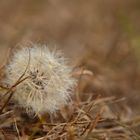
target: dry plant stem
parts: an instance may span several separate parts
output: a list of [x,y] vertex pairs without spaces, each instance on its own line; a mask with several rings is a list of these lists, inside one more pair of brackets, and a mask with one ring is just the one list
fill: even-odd
[[[2,106],[2,108],[0,109],[0,113],[2,113],[4,108],[6,107],[6,105],[8,104],[14,93],[14,91],[17,85],[18,85],[25,80],[30,77],[29,76],[28,77],[23,78],[29,66],[30,63],[30,51],[29,51],[29,60],[28,60],[28,63],[24,72],[19,78],[17,81],[13,86],[9,88],[9,90],[5,93],[5,95],[10,94],[4,105]],[[22,78],[23,78],[23,79]]]
[[133,127],[140,125],[140,115],[135,118],[131,120],[126,121],[125,124],[130,126]]
[[[26,77],[20,81],[17,81],[16,84],[11,87],[5,94],[5,95],[10,94],[8,98],[0,110],[0,113],[4,112],[3,111],[3,110],[9,102],[13,95],[16,87],[18,85],[22,82],[28,78],[30,77]],[[17,82],[18,82],[18,83],[17,84]]]
[[[89,113],[92,109],[95,104],[95,101],[92,101],[88,109],[87,108],[87,113]],[[95,100],[98,100],[100,97],[100,95],[98,95]]]
[[100,119],[102,110],[102,108],[97,114],[94,120],[91,120],[91,121],[87,126],[85,129],[80,135],[81,136],[85,134],[87,132],[86,138],[87,138],[89,134],[93,131],[93,128],[94,130],[96,126]]
[[84,68],[82,68],[82,70],[78,80],[78,85],[76,95],[77,104],[79,105],[81,101],[80,96],[80,86],[81,80],[84,70]]
[[71,120],[72,122],[72,115],[70,118],[65,124],[62,129],[63,132],[65,128],[68,122],[69,123]]
[[14,111],[9,111],[5,112],[5,113],[0,115],[0,120],[4,119],[8,116],[12,116],[13,112]]
[[101,115],[101,109],[100,112],[97,113],[95,120],[94,120],[90,123],[89,123],[85,129],[81,134],[81,136],[85,134],[87,131],[86,137],[85,135],[85,139],[88,139],[89,134],[93,131],[93,128],[94,130],[97,124],[100,119]]
[[125,124],[123,122],[115,121],[116,123],[123,127],[127,129],[134,135],[137,140],[140,140],[140,135],[139,135],[133,130]]
[[1,90],[2,89],[9,90],[9,88],[2,85],[0,85]]
[[20,135],[19,130],[17,124],[16,118],[14,118],[15,127],[17,132],[18,138],[18,140],[22,139],[20,137]]

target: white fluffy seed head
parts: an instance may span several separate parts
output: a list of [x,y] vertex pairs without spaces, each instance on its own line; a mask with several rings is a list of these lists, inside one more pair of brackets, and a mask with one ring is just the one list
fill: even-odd
[[51,113],[53,113],[60,109],[63,105],[67,104],[68,100],[70,99],[70,95],[75,84],[75,79],[71,77],[71,74],[72,68],[68,66],[66,60],[59,51],[55,51],[51,52],[50,51],[46,46],[38,47],[38,45],[35,45],[31,48],[25,47],[18,51],[14,53],[13,57],[7,67],[6,72],[6,83],[10,86],[11,86],[16,83],[19,78],[25,71],[25,74],[22,79],[26,77],[28,77],[28,78],[16,86],[16,90],[14,94],[13,95],[13,99],[17,101],[21,107],[23,107],[37,114],[37,113],[42,114],[46,112]]

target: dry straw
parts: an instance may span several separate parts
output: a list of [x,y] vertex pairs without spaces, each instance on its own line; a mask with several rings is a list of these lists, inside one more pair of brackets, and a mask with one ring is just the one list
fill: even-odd
[[73,88],[75,84],[75,80],[71,75],[72,69],[71,67],[67,65],[67,62],[60,51],[50,51],[47,46],[32,45],[34,46],[32,47],[24,47],[21,49],[16,51],[13,56],[6,68],[6,78],[5,82],[10,86],[14,85],[19,78],[25,73],[23,77],[21,78],[26,78],[27,76],[27,79],[23,81],[19,84],[16,87],[16,89],[13,95],[13,99],[18,102],[20,106],[25,108],[29,111],[33,112],[37,114],[42,114],[46,112],[51,113],[53,113],[60,109],[63,105],[67,104],[70,99],[70,96]]

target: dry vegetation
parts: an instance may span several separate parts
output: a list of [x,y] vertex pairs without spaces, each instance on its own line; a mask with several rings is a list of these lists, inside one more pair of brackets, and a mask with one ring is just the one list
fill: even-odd
[[50,0],[24,0],[20,2],[17,0],[9,1],[1,0],[0,5],[0,65],[1,63],[0,76],[2,80],[4,76],[4,65],[7,59],[8,50],[20,42],[30,41],[44,43],[55,44],[64,51],[66,56],[69,57],[72,63],[75,67],[73,74],[78,80],[78,85],[73,96],[73,102],[54,115],[49,116],[48,113],[40,118],[37,116],[28,116],[25,110],[20,108],[10,100],[10,95],[14,94],[15,87],[22,82],[20,78],[12,87],[4,89],[2,86],[0,89],[0,93],[6,93],[6,96],[2,96],[0,99],[0,139],[5,140],[41,140],[52,139],[85,140],[140,140],[140,56],[140,4],[139,0],[121,0],[115,1],[109,0],[105,1],[99,0],[75,0],[56,0],[58,1]]
[[[83,70],[78,70],[74,72],[74,75],[79,77],[79,82],[78,86],[75,91],[72,104],[70,103],[55,114],[52,115],[46,114],[40,118],[41,117],[35,116],[27,115],[26,110],[20,108],[14,103],[10,99],[14,93],[15,87],[26,79],[22,79],[23,74],[12,87],[5,89],[1,86],[1,93],[4,92],[5,94],[1,98],[0,107],[1,105],[0,123],[1,121],[0,128],[0,138],[6,140],[12,140],[16,139],[23,140],[29,139],[28,140],[36,139],[34,140],[40,140],[51,139],[49,140],[62,139],[77,140],[84,139],[82,140],[98,139],[102,140],[109,139],[115,139],[119,140],[123,139],[130,140],[134,139],[135,140],[139,140],[140,138],[138,134],[139,130],[140,118],[139,116],[134,118],[128,119],[131,116],[127,116],[127,118],[122,118],[121,114],[127,110],[120,110],[118,115],[113,105],[117,104],[117,106],[124,101],[124,98],[117,98],[113,96],[109,97],[102,97],[98,94],[91,92],[86,93],[81,90],[80,85],[82,78],[87,78],[84,79],[84,83],[88,80],[94,78],[92,72],[87,70],[81,69]],[[124,109],[129,108],[126,105]],[[137,131],[136,133],[135,128]]]

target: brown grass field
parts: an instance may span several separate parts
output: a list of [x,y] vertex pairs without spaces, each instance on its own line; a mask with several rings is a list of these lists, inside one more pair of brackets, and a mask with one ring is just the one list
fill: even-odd
[[[105,0],[107,1],[99,0],[0,0],[0,94],[7,93],[6,96],[0,96],[0,140],[140,140],[140,0]],[[9,59],[12,52],[16,46],[28,43],[29,42],[47,44],[51,48],[55,47],[62,50],[67,58],[69,58],[70,64],[74,66],[73,75],[77,78],[78,83],[72,97],[73,103],[66,106],[56,113],[56,115],[52,115],[46,114],[40,118],[36,116],[29,116],[24,109],[19,108],[17,104],[8,99],[10,93],[14,93],[16,86],[13,88],[4,89],[2,86],[2,81],[5,76],[5,66]]]

